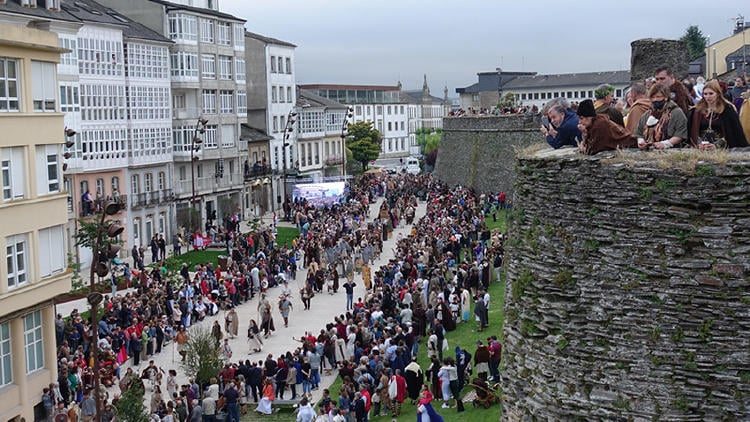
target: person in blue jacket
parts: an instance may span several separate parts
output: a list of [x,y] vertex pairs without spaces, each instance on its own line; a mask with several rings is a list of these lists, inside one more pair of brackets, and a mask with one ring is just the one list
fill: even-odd
[[547,142],[552,148],[557,149],[566,146],[571,146],[576,147],[581,138],[581,133],[577,126],[579,122],[576,113],[567,107],[567,101],[561,99],[557,99],[547,106],[547,116],[549,120],[549,124],[543,125],[540,129]]

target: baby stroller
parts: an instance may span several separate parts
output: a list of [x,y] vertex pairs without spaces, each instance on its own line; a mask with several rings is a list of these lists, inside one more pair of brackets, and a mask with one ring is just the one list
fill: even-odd
[[475,408],[481,406],[487,409],[492,405],[500,402],[500,399],[498,395],[498,384],[489,385],[484,379],[478,377],[473,379],[470,385],[474,390],[476,394],[476,398],[472,401]]

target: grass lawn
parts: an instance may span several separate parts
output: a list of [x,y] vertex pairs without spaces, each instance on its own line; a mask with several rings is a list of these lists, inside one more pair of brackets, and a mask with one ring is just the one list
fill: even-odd
[[[457,329],[446,334],[449,344],[449,350],[444,352],[444,356],[455,356],[454,351],[456,344],[473,355],[476,349],[476,341],[480,339],[485,341],[488,336],[495,335],[502,341],[502,328],[504,320],[503,308],[505,284],[500,282],[493,282],[490,287],[491,303],[489,313],[489,321],[490,327],[481,333],[476,332],[476,323],[473,319],[473,309],[472,313],[472,319],[467,323],[458,324]],[[441,409],[442,399],[433,401],[433,407],[446,421],[465,422],[496,421],[500,419],[501,411],[500,404],[493,405],[490,409],[474,408],[470,402],[465,404],[465,412],[459,413],[454,409]],[[402,415],[395,419],[401,421],[410,421],[416,419],[416,406],[409,404],[408,400],[402,405]],[[424,372],[429,366],[425,338],[420,343],[418,361]],[[332,397],[338,397],[338,392],[341,387],[342,379],[338,378],[329,389]],[[375,416],[371,414],[370,421],[381,422],[389,422],[393,419],[389,416]],[[465,387],[461,394],[462,398],[473,389]]]
[[277,244],[282,246],[286,244],[291,246],[292,242],[295,238],[299,237],[299,229],[292,227],[283,227],[277,226]]
[[188,263],[188,268],[193,271],[195,264],[204,264],[208,262],[213,262],[214,266],[218,265],[218,255],[226,255],[226,249],[210,249],[208,250],[204,250],[192,251],[168,258],[168,267],[172,270],[178,271],[181,267],[183,263]]
[[506,220],[508,209],[497,209],[497,219],[498,220],[494,221],[491,213],[485,219],[486,224],[490,230],[499,229],[501,233],[505,233],[507,228],[506,224],[507,218]]

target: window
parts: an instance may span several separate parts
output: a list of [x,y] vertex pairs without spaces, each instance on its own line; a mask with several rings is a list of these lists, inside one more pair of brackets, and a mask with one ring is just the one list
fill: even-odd
[[245,44],[244,43],[244,39],[245,29],[243,24],[234,24],[233,29],[234,27],[234,47],[237,49],[244,49]]
[[205,127],[206,131],[203,138],[204,142],[203,143],[203,147],[207,149],[216,148],[217,146],[217,142],[216,138],[217,132],[217,125],[210,125]]
[[17,199],[24,198],[25,194],[25,180],[24,151],[22,147],[15,147],[11,148],[3,148],[0,152],[2,166],[3,200],[7,201]]
[[203,90],[202,96],[203,102],[203,113],[215,114],[217,109],[216,108],[216,90]]
[[285,103],[286,102],[285,95],[284,87],[283,86],[279,86],[278,89],[279,102],[281,103]]
[[217,43],[221,45],[231,45],[232,28],[230,23],[218,22],[217,25]]
[[140,218],[134,218],[132,229],[133,229],[133,236],[136,241],[134,242],[138,244],[137,240],[140,238]]
[[272,86],[271,95],[271,102],[273,103],[277,103],[278,101],[278,90],[277,86]]
[[203,54],[201,56],[202,68],[202,72],[201,74],[203,78],[208,78],[215,79],[216,75],[215,62],[215,56],[211,55]]
[[200,21],[201,38],[201,42],[210,43],[214,43],[214,20],[201,18]]
[[278,57],[278,72],[280,73],[284,73],[283,66],[283,59],[282,57]]
[[287,74],[291,74],[292,73],[291,60],[290,58],[286,58],[285,60],[286,66],[286,72]]
[[400,124],[400,130],[402,130],[403,132],[405,125],[404,121],[401,121]]
[[177,13],[175,14],[170,14],[168,19],[169,21],[169,38],[175,40],[197,41],[197,17],[181,13]]
[[114,176],[111,179],[111,191],[113,192],[117,191],[118,193],[120,189],[119,182],[120,184],[119,177],[115,176]]
[[220,113],[234,113],[234,106],[233,102],[234,98],[234,92],[229,90],[221,90],[219,96],[220,94]]
[[223,80],[232,80],[232,57],[227,56],[223,56],[219,55],[219,78]]
[[97,178],[95,182],[95,193],[97,198],[99,198],[103,197],[105,193],[104,190],[104,179],[102,178]]
[[173,108],[176,109],[184,109],[186,106],[186,97],[184,93],[180,93],[182,94],[175,94],[172,96]]
[[171,75],[178,77],[189,77],[198,78],[198,57],[196,53],[181,52],[171,53]]
[[526,100],[526,94],[524,93],[521,94],[521,99],[524,100]]
[[17,75],[18,71],[17,59],[5,58],[0,57],[0,111],[19,111],[18,79]]
[[60,55],[60,64],[70,66],[77,66],[77,38],[67,38],[60,36],[59,43],[60,47],[70,50],[70,52]]
[[61,246],[65,244],[63,234],[63,226],[59,225],[39,230],[39,256],[40,276],[45,277],[60,273],[65,270],[65,249]]
[[146,173],[144,176],[144,192],[148,193],[152,191],[153,185],[153,177],[151,173]]
[[134,195],[138,195],[136,194],[140,193],[140,188],[139,175],[136,174],[131,176],[131,193]]
[[179,169],[179,176],[180,180],[186,180],[187,178],[187,173],[186,166],[180,166]]
[[294,102],[292,94],[292,89],[291,87],[287,87],[286,89],[287,95],[287,102],[293,103]]
[[270,61],[271,73],[275,73],[277,72],[276,67],[276,58],[275,56],[271,56]]
[[273,124],[272,129],[273,127],[273,132],[275,133],[279,131],[278,118],[278,116],[273,116]]
[[11,384],[13,380],[12,375],[11,340],[10,333],[10,322],[7,322],[0,324],[0,386],[3,386]]
[[376,114],[381,115],[383,114],[383,107],[379,105],[377,106],[376,107]]
[[6,253],[8,276],[8,288],[15,288],[24,285],[28,281],[27,268],[27,257],[26,253],[27,247],[27,235],[6,236]]
[[24,331],[26,358],[26,366],[27,374],[31,373],[44,367],[44,344],[42,334],[42,320],[41,311],[36,311],[24,317]]
[[387,106],[387,114],[390,115],[392,114],[392,106]]
[[46,168],[46,177],[42,176],[37,176],[37,193],[40,195],[58,192],[60,191],[59,158],[59,147],[56,145],[36,145],[37,169],[41,170]]
[[221,148],[233,148],[235,145],[235,139],[236,125],[230,124],[221,125]]
[[60,111],[65,113],[66,112],[76,112],[80,111],[79,86],[75,85],[69,85],[60,83]]
[[244,59],[240,58],[236,58],[234,59],[235,65],[235,80],[240,81],[245,81],[246,79],[246,64]]
[[239,114],[243,114],[247,112],[247,96],[246,91],[242,90],[238,90],[236,94],[237,112]]
[[388,122],[388,130],[391,131],[392,129],[392,122]]
[[159,172],[157,176],[157,187],[159,191],[164,190],[166,185],[165,182],[166,177],[165,176],[165,172]]

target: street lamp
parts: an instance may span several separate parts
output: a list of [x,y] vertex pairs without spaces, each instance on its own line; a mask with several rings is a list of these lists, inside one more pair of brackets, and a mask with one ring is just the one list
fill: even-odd
[[[125,228],[113,221],[105,222],[106,217],[116,214],[120,211],[120,206],[113,201],[106,203],[96,226],[96,237],[94,241],[93,256],[90,272],[90,292],[87,297],[90,307],[90,314],[92,334],[94,382],[94,397],[96,404],[96,409],[95,421],[99,421],[102,411],[100,392],[99,354],[98,335],[98,307],[103,298],[101,293],[95,291],[96,281],[95,276],[106,277],[110,269],[108,263],[117,256],[121,247],[111,241],[122,233]],[[104,243],[105,235],[108,241]]]
[[[289,139],[294,130],[294,124],[296,121],[297,111],[296,113],[292,108],[287,115],[286,124],[283,132],[282,157],[283,162],[282,167],[283,174],[282,175],[282,184],[283,182],[282,191],[282,210],[285,201],[287,200],[286,193],[287,172],[286,163],[287,163],[286,156],[286,147],[290,146]],[[287,217],[285,211],[285,219]],[[291,150],[290,153],[291,156]]]
[[352,106],[349,106],[342,122],[341,135],[340,134],[341,139],[343,160],[342,161],[342,178],[346,181],[346,143],[345,141],[347,133],[350,118],[353,118],[354,110]]
[[190,153],[191,157],[191,194],[189,216],[189,230],[193,231],[192,220],[193,211],[195,200],[195,162],[199,158],[194,154],[198,152],[203,141],[198,135],[205,133],[208,120],[204,118],[198,118],[191,141]]

